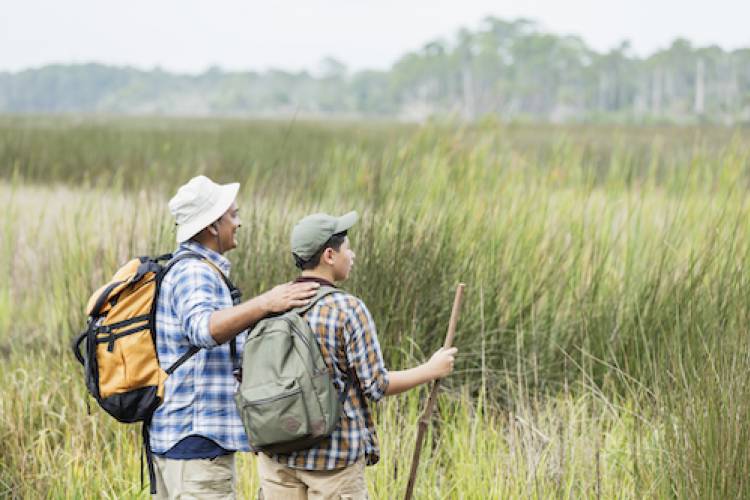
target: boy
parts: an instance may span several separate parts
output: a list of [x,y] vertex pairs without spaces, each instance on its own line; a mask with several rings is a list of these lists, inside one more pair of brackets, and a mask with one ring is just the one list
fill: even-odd
[[[400,371],[386,371],[373,320],[364,303],[356,297],[343,291],[337,291],[324,297],[304,315],[315,333],[337,391],[343,391],[349,376],[354,379],[346,397],[339,422],[333,434],[312,448],[285,455],[258,454],[258,464],[263,498],[267,500],[338,499],[367,499],[367,489],[364,474],[364,465],[373,465],[379,461],[378,441],[368,401],[378,401],[384,396],[400,393],[422,384],[448,375],[453,369],[456,348],[438,350],[428,362],[411,369]],[[347,232],[357,221],[356,211],[338,217],[317,213],[304,218],[295,225],[291,237],[292,254],[301,273],[297,283],[317,283],[323,286],[331,286],[348,278],[356,256],[348,244]]]

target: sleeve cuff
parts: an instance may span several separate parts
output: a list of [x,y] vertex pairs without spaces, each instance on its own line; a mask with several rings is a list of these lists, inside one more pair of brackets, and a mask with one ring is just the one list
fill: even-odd
[[218,344],[215,339],[211,336],[209,327],[210,317],[213,312],[207,311],[197,319],[191,341],[196,346],[204,348],[209,348],[216,347]]
[[370,400],[376,402],[382,399],[385,395],[387,391],[389,384],[389,376],[388,371],[384,369],[379,377],[377,377],[369,387],[364,391]]

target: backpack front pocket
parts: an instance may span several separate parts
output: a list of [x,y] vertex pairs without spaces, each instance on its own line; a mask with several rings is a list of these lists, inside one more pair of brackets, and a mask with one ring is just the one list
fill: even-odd
[[296,379],[282,379],[258,386],[242,389],[236,395],[237,403],[250,443],[255,447],[259,448],[269,444],[291,441],[309,436],[309,420],[302,389]]

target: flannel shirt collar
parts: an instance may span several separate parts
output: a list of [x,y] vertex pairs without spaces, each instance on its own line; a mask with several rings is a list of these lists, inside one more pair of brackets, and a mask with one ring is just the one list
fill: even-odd
[[339,288],[335,284],[330,282],[326,279],[314,276],[300,276],[295,279],[294,283],[309,282],[315,282],[323,286],[327,286],[335,288]]
[[177,251],[177,252],[188,251],[198,253],[207,258],[223,272],[225,276],[229,276],[231,265],[230,261],[222,255],[192,240],[180,244]]

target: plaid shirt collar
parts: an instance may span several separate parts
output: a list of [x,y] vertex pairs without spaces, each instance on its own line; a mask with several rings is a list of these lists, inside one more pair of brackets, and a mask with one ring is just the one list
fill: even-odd
[[335,284],[323,278],[315,276],[300,276],[295,279],[295,283],[308,282],[314,282],[319,284],[322,286],[326,286],[335,288],[339,288]]
[[175,254],[187,251],[198,253],[207,258],[223,272],[225,276],[229,276],[231,268],[231,264],[229,260],[221,254],[193,240],[189,240],[186,242],[181,243],[176,253]]

